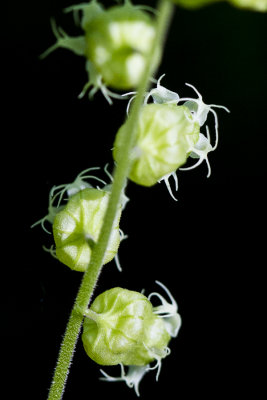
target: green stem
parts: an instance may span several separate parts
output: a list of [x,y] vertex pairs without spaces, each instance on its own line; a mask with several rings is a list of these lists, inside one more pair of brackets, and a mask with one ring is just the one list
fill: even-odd
[[[149,78],[156,72],[151,69],[152,62],[158,50],[162,53],[164,46],[164,42],[174,6],[168,0],[160,0],[157,8],[158,15],[156,35],[153,47],[148,58],[147,67],[138,90],[138,93],[134,101],[127,123],[128,128],[125,132],[123,147],[114,174],[111,194],[99,238],[95,245],[90,264],[87,270],[84,274],[82,282],[73,308],[69,320],[60,350],[58,359],[48,398],[48,400],[59,400],[62,398],[72,358],[83,320],[84,313],[87,308],[102,268],[103,260],[112,229],[113,223],[121,197],[127,182],[127,178],[130,167],[130,154],[135,136],[135,127],[143,101],[145,93],[149,85]],[[160,61],[162,54],[159,54]]]

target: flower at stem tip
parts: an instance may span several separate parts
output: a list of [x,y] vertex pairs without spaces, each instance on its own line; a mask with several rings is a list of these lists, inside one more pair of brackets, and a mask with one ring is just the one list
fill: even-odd
[[[51,22],[52,30],[57,41],[41,55],[42,59],[58,48],[64,48],[85,59],[85,68],[88,75],[88,81],[84,86],[78,98],[82,98],[87,91],[91,99],[99,89],[108,102],[112,105],[112,98],[123,99],[122,95],[112,90],[127,90],[137,88],[141,81],[156,33],[156,21],[153,8],[144,6],[134,5],[128,0],[124,4],[114,5],[106,9],[96,0],[70,6],[63,11],[68,12],[73,12],[75,23],[82,29],[82,35],[71,37],[61,28],[57,26],[53,18]],[[159,62],[159,51],[157,50],[152,61],[152,69],[156,68]]]

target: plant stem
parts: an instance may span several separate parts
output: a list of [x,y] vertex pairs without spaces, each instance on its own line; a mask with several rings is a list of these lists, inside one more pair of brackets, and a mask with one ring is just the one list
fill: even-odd
[[149,85],[149,79],[154,72],[151,67],[152,61],[158,52],[161,52],[158,56],[160,61],[162,54],[166,35],[174,6],[168,0],[160,0],[157,8],[158,14],[156,36],[147,63],[147,67],[144,73],[128,119],[120,158],[115,169],[113,179],[112,189],[107,209],[98,241],[95,245],[90,264],[84,276],[73,307],[62,343],[57,364],[49,393],[48,400],[59,400],[62,398],[70,366],[77,341],[83,320],[83,315],[89,303],[102,268],[103,260],[112,229],[113,223],[121,197],[127,182],[127,178],[131,162],[130,153],[134,141],[136,130],[136,124],[143,101],[145,93]]

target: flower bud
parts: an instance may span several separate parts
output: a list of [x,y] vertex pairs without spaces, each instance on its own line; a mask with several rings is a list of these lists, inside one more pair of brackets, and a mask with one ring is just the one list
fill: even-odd
[[[81,271],[85,271],[89,264],[93,247],[98,238],[101,229],[109,198],[109,192],[93,188],[86,188],[71,196],[66,206],[56,214],[53,225],[53,232],[56,248],[56,255],[59,260],[73,270]],[[119,223],[121,212],[121,206],[117,212],[108,246],[104,258],[104,264],[112,260],[117,253],[120,241]]]
[[[184,106],[178,106],[174,104],[148,104],[143,106],[137,125],[137,130],[136,137],[131,156],[133,160],[129,176],[131,180],[141,185],[147,186],[151,186],[158,182],[162,177],[173,172],[186,162],[191,148],[198,141],[199,135],[199,123],[194,121],[189,109]],[[119,130],[116,136],[113,153],[114,161],[118,161],[123,140],[123,136],[127,127],[127,121]]]
[[143,294],[116,287],[107,291],[97,297],[85,315],[87,317],[84,322],[82,339],[86,351],[90,358],[101,365],[116,365],[121,363],[124,365],[145,365],[152,361],[157,357],[163,358],[167,354],[166,351],[170,336],[165,327],[163,319],[157,315],[153,313],[153,308],[151,303]]
[[[62,28],[57,26],[54,20],[51,21],[52,29],[56,39],[56,43],[49,47],[41,56],[42,59],[58,48],[65,48],[86,59],[85,68],[88,75],[88,81],[84,86],[79,96],[80,99],[87,91],[90,99],[99,89],[111,105],[113,98],[122,98],[120,94],[114,92],[107,87],[119,90],[130,89],[138,87],[144,72],[147,67],[147,61],[150,56],[156,34],[156,23],[150,14],[143,9],[150,7],[132,5],[131,0],[126,0],[124,4],[110,7],[106,10],[97,0],[91,0],[87,3],[77,4],[66,8],[65,12],[73,11],[75,23],[84,31],[82,35],[73,37],[69,36]],[[160,51],[158,48],[149,66],[152,74],[160,60]],[[78,17],[81,11],[81,18]]]

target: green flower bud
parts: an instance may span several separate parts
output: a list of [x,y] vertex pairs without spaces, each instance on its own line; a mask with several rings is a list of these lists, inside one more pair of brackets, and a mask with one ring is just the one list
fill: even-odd
[[[170,339],[177,336],[182,321],[177,311],[177,304],[166,287],[159,282],[157,282],[167,293],[171,301],[169,304],[159,293],[152,293],[147,297],[140,293],[117,287],[106,291],[98,296],[86,312],[83,327],[82,341],[86,352],[91,359],[101,365],[121,365],[121,377],[115,378],[110,376],[101,370],[105,378],[101,378],[108,381],[125,381],[129,387],[134,387],[137,395],[139,383],[147,371],[158,368],[156,379],[158,379],[161,366],[161,360],[170,353],[168,346]],[[154,296],[158,297],[161,302],[159,306],[153,307],[149,299]],[[148,364],[156,360],[156,365],[152,367]],[[128,373],[126,374],[123,366],[128,366]]]
[[[187,107],[167,103],[165,104],[148,104],[143,106],[137,125],[137,130],[135,143],[131,154],[133,161],[129,176],[131,180],[141,185],[147,186],[151,186],[158,182],[162,177],[173,172],[187,161],[189,149],[198,141],[199,135],[199,123],[193,119],[191,112]],[[116,136],[113,153],[114,160],[118,161],[122,144],[124,134],[127,129],[127,121],[119,130]]]
[[[97,0],[92,0],[87,3],[83,3],[71,6],[65,9],[65,12],[73,11],[76,24],[80,26],[84,32],[82,36],[70,37],[61,27],[57,27],[54,20],[51,21],[52,29],[57,42],[47,49],[40,57],[44,58],[59,47],[68,49],[77,55],[85,57],[86,62],[85,67],[88,74],[88,81],[84,86],[79,98],[83,97],[88,90],[89,96],[91,99],[97,91],[100,90],[109,103],[112,104],[111,98],[122,98],[120,94],[115,93],[106,87],[109,86],[117,90],[125,89],[136,88],[139,84],[145,68],[147,60],[151,50],[156,33],[155,22],[153,18],[145,10],[154,11],[149,7],[132,5],[130,0],[126,0],[123,5],[113,6],[106,10],[103,7]],[[157,51],[151,66],[151,71],[157,67],[160,57]],[[83,13],[79,19],[79,12]]]
[[[109,192],[102,190],[91,188],[86,188],[71,196],[66,206],[55,215],[53,226],[53,232],[56,248],[56,255],[59,260],[73,270],[81,271],[85,271],[89,264],[93,247],[98,238],[101,229],[109,198]],[[121,212],[121,206],[117,213],[110,239],[104,259],[104,264],[112,260],[116,256],[120,241],[119,223]]]
[[85,26],[86,56],[101,76],[105,84],[117,89],[128,89],[138,86],[146,64],[146,60],[152,46],[155,35],[155,26],[151,17],[145,12],[127,2],[122,6],[113,6],[104,12],[100,13]]

